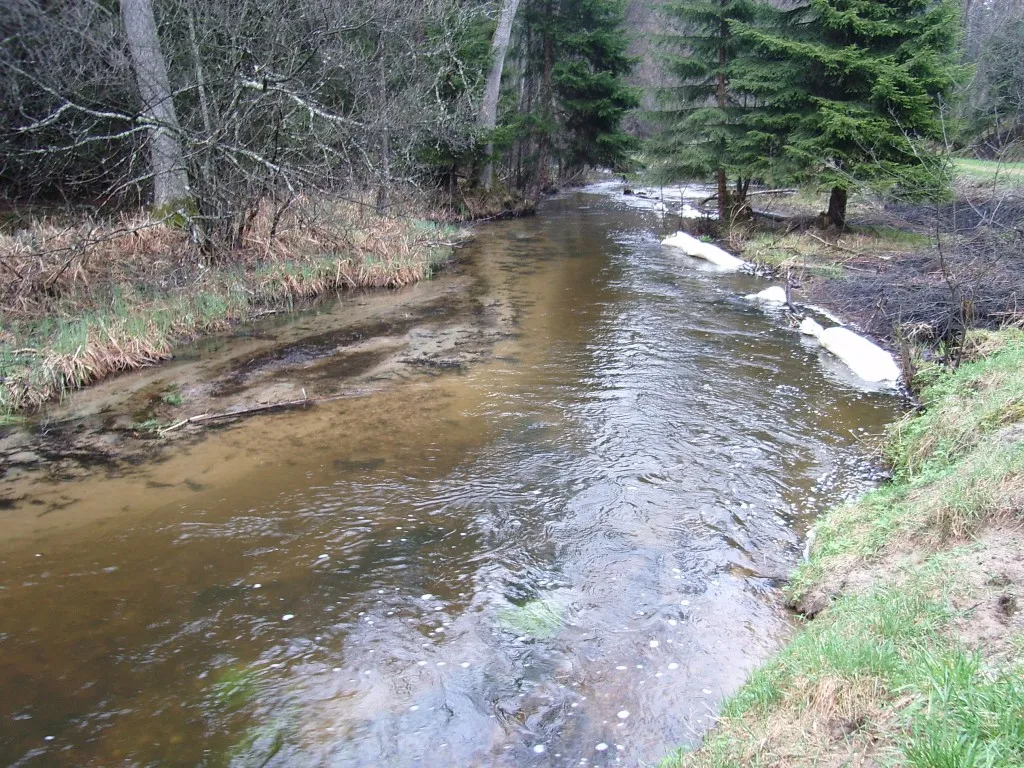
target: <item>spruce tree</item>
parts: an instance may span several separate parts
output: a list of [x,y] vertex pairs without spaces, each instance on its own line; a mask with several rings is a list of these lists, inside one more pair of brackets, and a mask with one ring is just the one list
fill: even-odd
[[564,135],[562,157],[564,172],[568,176],[590,167],[620,168],[625,165],[634,143],[621,126],[625,114],[640,103],[625,81],[635,62],[627,53],[629,41],[624,29],[624,0],[563,0],[559,5],[557,22],[552,26],[555,59],[552,71],[552,82],[557,98]]
[[[652,154],[659,159],[659,174],[667,180],[716,177],[719,215],[724,221],[734,205],[742,205],[750,175],[741,119],[750,107],[750,98],[735,89],[732,80],[737,61],[745,52],[745,46],[732,34],[733,23],[753,21],[757,10],[757,0],[672,0],[662,8],[670,24],[681,32],[663,36],[665,68],[679,81],[677,85],[661,93],[666,106],[656,115],[663,128],[651,145]],[[730,196],[728,189],[729,174],[737,175],[736,196]]]
[[952,89],[958,70],[955,61],[960,12],[955,0],[812,0],[792,9],[771,11],[759,24],[736,23],[738,40],[752,47],[750,56],[739,62],[735,73],[737,86],[757,97],[764,106],[744,118],[749,148],[754,146],[767,161],[758,173],[776,182],[810,183],[830,193],[828,225],[845,227],[848,192],[863,182],[921,192],[935,190],[934,155],[927,153],[922,140],[941,139],[942,125],[939,110],[942,97]]
[[625,81],[634,63],[627,53],[629,41],[624,29],[624,0],[524,0],[521,14],[523,21],[515,50],[514,65],[515,75],[509,78],[507,93],[515,103],[515,116],[504,116],[503,125],[516,129],[514,153],[517,158],[517,176],[521,185],[543,188],[551,184],[550,170],[556,163],[562,176],[571,178],[588,167],[603,166],[618,168],[627,165],[634,143],[622,127],[623,118],[639,101]]

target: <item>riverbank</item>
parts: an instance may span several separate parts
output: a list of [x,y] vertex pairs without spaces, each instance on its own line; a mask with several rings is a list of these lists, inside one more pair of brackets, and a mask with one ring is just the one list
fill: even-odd
[[379,217],[352,203],[318,204],[314,220],[298,205],[278,217],[265,212],[252,222],[245,246],[217,259],[207,259],[192,245],[186,228],[140,215],[111,222],[60,223],[42,220],[12,235],[0,234],[0,262],[9,276],[0,294],[0,423],[16,421],[22,415],[114,373],[140,368],[169,358],[176,343],[295,306],[297,302],[340,291],[362,288],[396,288],[424,279],[443,263],[466,234],[450,226],[416,218]]
[[[760,286],[752,275],[711,273],[658,244],[654,215],[596,190],[545,199],[540,216],[488,224],[435,278],[395,291],[357,292],[241,325],[176,351],[174,360],[88,387],[32,424],[38,436],[68,446],[63,414],[89,412],[134,447],[153,447],[155,458],[76,469],[57,462],[28,471],[24,455],[0,482],[2,611],[9,629],[0,672],[0,765],[55,757],[72,764],[232,762],[258,765],[535,766],[564,762],[651,764],[673,746],[707,729],[709,712],[788,636],[789,617],[774,599],[776,578],[790,569],[801,544],[790,520],[807,520],[873,481],[859,436],[876,433],[899,413],[896,397],[854,390],[788,327],[739,298]],[[313,407],[182,428],[156,440],[142,425],[303,396],[345,395]],[[511,621],[543,610],[543,623]],[[108,404],[134,390],[127,407]]]
[[1019,525],[1024,499],[1024,332],[1006,329],[997,333],[973,332],[968,338],[964,363],[954,373],[926,363],[918,373],[923,409],[892,426],[884,450],[894,469],[893,481],[854,503],[834,509],[815,526],[808,561],[792,576],[787,598],[808,623],[724,707],[717,724],[696,753],[678,753],[663,760],[663,768],[724,768],[728,766],[797,766],[901,764],[913,766],[1024,765],[1024,689],[1019,682],[1024,663],[1024,618],[1017,605],[1024,587],[1024,536]]
[[[960,174],[948,202],[930,205],[883,200],[866,193],[851,196],[848,231],[823,231],[806,223],[814,220],[823,200],[806,192],[754,198],[758,214],[753,221],[737,224],[729,234],[728,247],[757,265],[760,274],[791,282],[798,300],[826,307],[898,352],[904,343],[926,354],[954,355],[967,327],[994,329],[1021,321],[1020,285],[1024,285],[1024,256],[1017,244],[1016,225],[1024,215],[1024,185],[999,165],[975,161],[974,175]],[[987,170],[987,178],[976,175]]]

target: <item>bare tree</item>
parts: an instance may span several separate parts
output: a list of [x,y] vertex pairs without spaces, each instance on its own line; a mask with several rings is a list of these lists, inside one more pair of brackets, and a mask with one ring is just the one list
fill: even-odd
[[[501,82],[505,60],[511,37],[512,31],[520,0],[504,0],[501,9],[498,24],[493,37],[492,46],[492,61],[486,82],[484,96],[480,106],[479,127],[484,131],[493,131],[497,122],[497,113]],[[486,189],[490,189],[493,183],[493,159],[494,148],[493,141],[488,141],[484,151],[484,162],[480,172],[479,182]]]
[[150,0],[120,0],[121,14],[126,33],[144,113],[150,124],[150,151],[153,181],[153,202],[158,209],[178,204],[190,195],[184,155],[180,138],[181,132],[172,97],[170,83]]

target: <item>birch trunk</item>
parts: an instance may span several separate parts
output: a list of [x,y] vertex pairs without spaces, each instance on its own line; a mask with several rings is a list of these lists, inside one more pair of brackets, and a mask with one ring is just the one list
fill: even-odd
[[[503,68],[515,18],[521,0],[503,0],[498,24],[492,42],[492,63],[486,82],[484,97],[481,106],[478,125],[482,131],[491,131],[496,127],[498,105]],[[493,183],[493,142],[488,142],[484,152],[484,164],[480,171],[479,182],[484,188],[489,190]]]
[[151,122],[150,135],[150,148],[153,179],[153,201],[156,208],[176,204],[189,196],[188,178],[180,138],[180,128],[174,106],[166,67],[159,41],[151,0],[120,0],[120,8],[145,116]]

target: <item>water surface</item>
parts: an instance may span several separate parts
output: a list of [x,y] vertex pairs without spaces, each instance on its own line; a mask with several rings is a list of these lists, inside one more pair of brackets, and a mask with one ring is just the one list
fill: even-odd
[[892,395],[862,392],[820,359],[782,319],[749,306],[737,296],[764,287],[752,278],[713,273],[658,245],[658,218],[602,194],[582,192],[548,202],[538,218],[482,226],[460,269],[516,317],[516,337],[498,344],[491,359],[465,370],[412,378],[380,392],[216,430],[163,460],[110,476],[102,472],[55,489],[67,504],[40,518],[30,502],[0,513],[12,534],[0,549],[0,763],[13,765],[468,766],[640,765],[676,745],[696,742],[719,704],[778,643],[788,627],[775,586],[798,557],[802,533],[816,514],[870,482],[865,436],[877,434],[900,406]]

